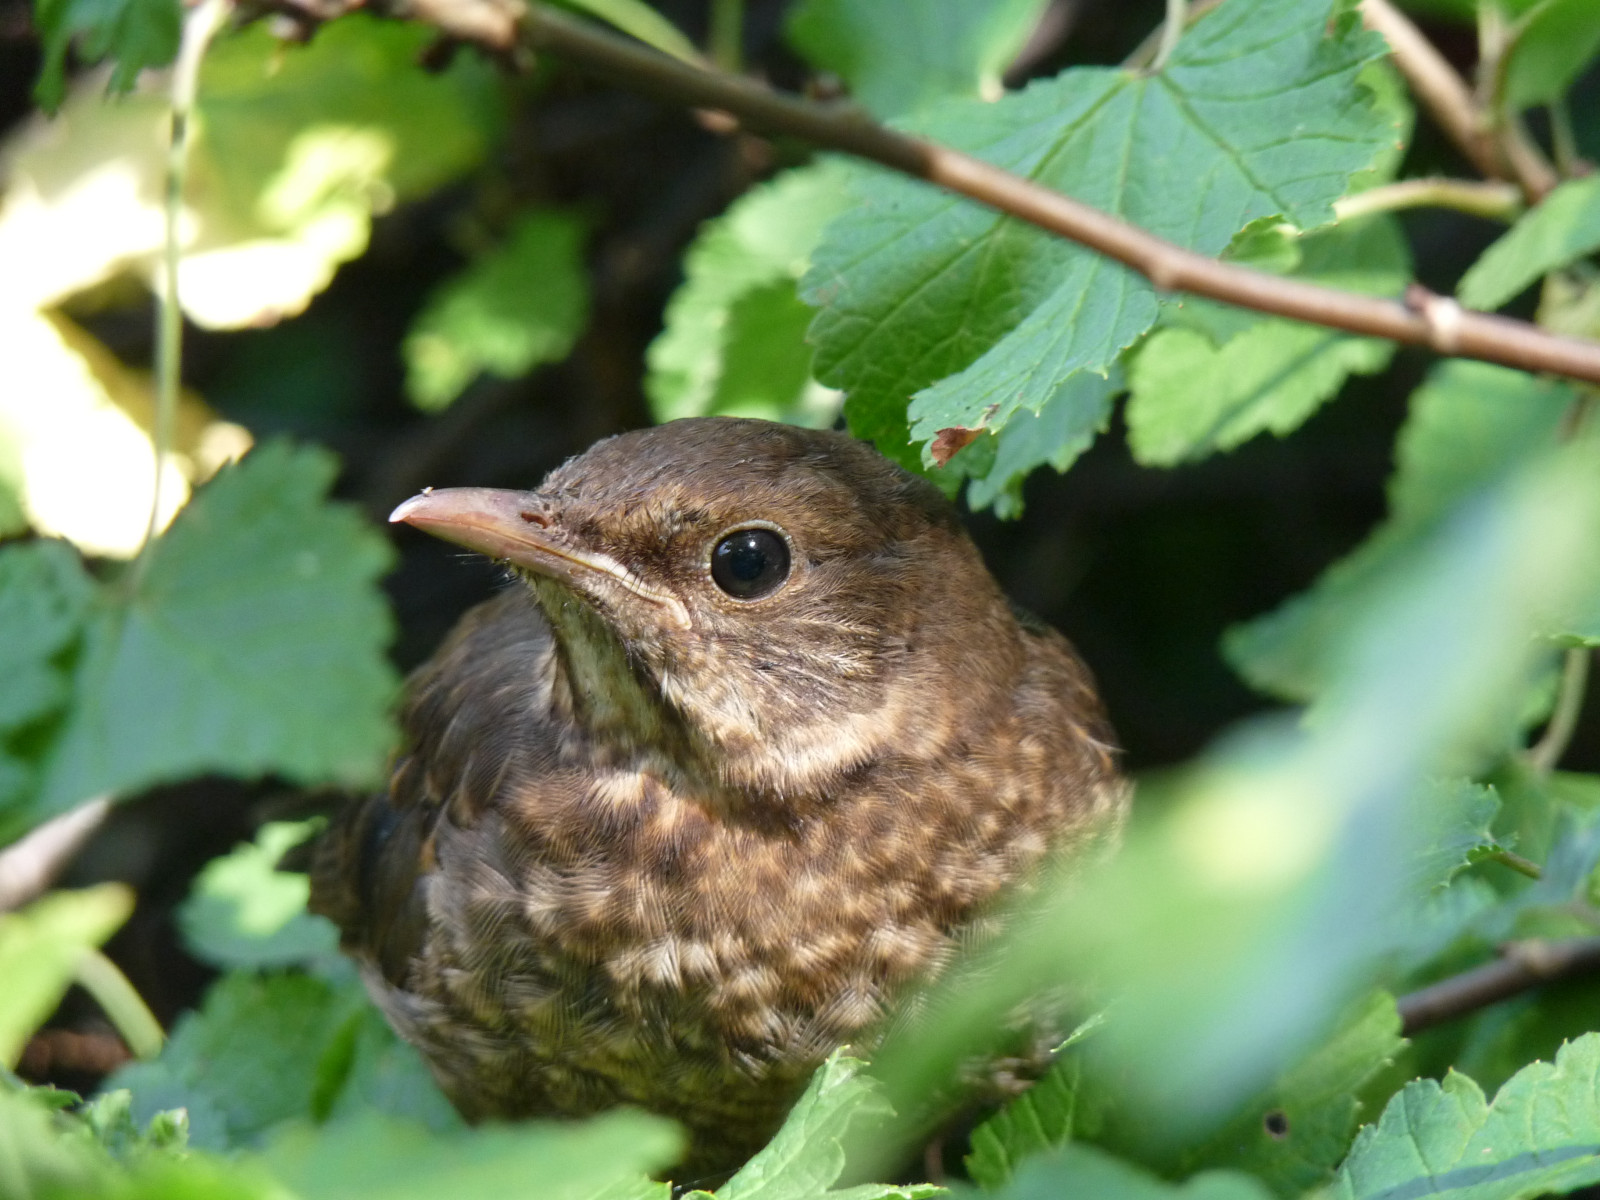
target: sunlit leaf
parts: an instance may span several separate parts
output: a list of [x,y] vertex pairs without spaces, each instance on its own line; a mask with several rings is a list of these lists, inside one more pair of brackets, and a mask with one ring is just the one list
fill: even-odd
[[818,426],[830,425],[837,412],[837,395],[812,381],[812,352],[804,338],[812,313],[799,299],[795,287],[827,222],[845,208],[844,165],[826,160],[784,173],[744,195],[721,216],[705,224],[685,257],[685,280],[668,303],[663,331],[650,346],[645,386],[657,421],[709,414],[756,416]]
[[383,655],[391,624],[376,581],[390,562],[387,544],[351,509],[323,501],[337,467],[328,452],[274,443],[258,450],[205,486],[154,548],[126,598],[116,585],[106,591],[92,616],[74,676],[74,705],[45,762],[38,803],[41,814],[61,811],[99,793],[119,793],[208,770],[250,775],[272,772],[303,781],[366,785],[377,780],[393,734],[387,710],[396,679]]
[[1042,1200],[1046,1197],[1092,1197],[1096,1200],[1270,1200],[1271,1195],[1258,1180],[1237,1172],[1207,1172],[1181,1185],[1168,1183],[1141,1169],[1088,1146],[1070,1145],[1055,1154],[1036,1158],[1024,1166],[1016,1178],[996,1195],[1004,1200]]
[[0,914],[0,978],[6,982],[0,989],[0,1065],[13,1066],[29,1037],[56,1007],[75,973],[83,952],[98,946],[126,921],[133,908],[133,895],[122,885],[106,884],[91,889],[54,893],[20,911]]
[[583,224],[572,216],[536,210],[521,216],[502,244],[435,289],[404,341],[408,395],[420,407],[432,411],[450,404],[481,372],[514,379],[539,364],[564,359],[586,321],[589,301],[587,277],[582,260]]
[[196,880],[192,893],[177,912],[178,925],[192,954],[219,967],[282,966],[315,961],[337,953],[338,932],[328,920],[305,911],[310,887],[305,875],[276,869],[283,854],[315,832],[315,822],[273,822],[263,827],[254,841],[208,863]]
[[[1130,449],[1146,465],[1169,465],[1233,447],[1264,430],[1282,436],[1296,428],[1339,389],[1350,374],[1370,374],[1386,367],[1395,345],[1382,339],[1352,337],[1320,326],[1271,318],[1258,320],[1220,343],[1180,322],[1154,333],[1134,355],[1127,412]],[[1306,237],[1296,276],[1345,290],[1396,296],[1410,276],[1409,256],[1397,223],[1386,217],[1341,225]]]

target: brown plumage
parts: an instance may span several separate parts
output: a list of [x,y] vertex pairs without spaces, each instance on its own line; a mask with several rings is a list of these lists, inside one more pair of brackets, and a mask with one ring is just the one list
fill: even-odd
[[528,493],[454,488],[413,497],[393,517],[508,562],[525,581],[468,614],[433,659],[411,678],[403,719],[405,742],[387,793],[349,804],[317,850],[312,905],[337,921],[378,1002],[468,1117],[581,1114],[629,1103],[679,1119],[690,1130],[692,1171],[729,1170],[771,1134],[813,1068],[838,1044],[868,1045],[908,988],[940,971],[970,925],[1005,887],[1116,824],[1124,804],[1109,733],[1087,672],[1060,635],[1014,614],[941,494],[846,436],[743,419],[686,420],[600,442]]

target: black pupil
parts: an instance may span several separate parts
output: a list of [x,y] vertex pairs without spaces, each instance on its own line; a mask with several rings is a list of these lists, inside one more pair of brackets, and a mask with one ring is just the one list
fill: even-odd
[[768,594],[783,582],[789,572],[790,562],[788,547],[782,538],[771,530],[758,528],[738,531],[722,539],[713,550],[711,570],[713,579],[719,588],[731,596],[742,599],[752,599]]

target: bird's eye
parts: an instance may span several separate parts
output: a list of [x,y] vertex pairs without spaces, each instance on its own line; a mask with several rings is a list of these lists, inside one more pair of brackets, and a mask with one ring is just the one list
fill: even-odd
[[741,600],[753,600],[769,594],[784,582],[790,571],[790,552],[784,539],[773,530],[758,527],[735,531],[722,538],[716,545],[711,555],[711,575],[717,586],[728,595]]

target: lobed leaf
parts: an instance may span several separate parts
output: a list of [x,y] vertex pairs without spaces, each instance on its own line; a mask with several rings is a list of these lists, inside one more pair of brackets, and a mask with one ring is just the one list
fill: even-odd
[[798,299],[797,286],[826,223],[844,209],[846,168],[839,160],[828,159],[786,172],[742,195],[723,215],[705,224],[685,256],[684,281],[667,303],[663,330],[648,349],[645,388],[656,421],[711,414],[755,416],[820,427],[831,425],[837,413],[837,396],[811,379],[812,352],[804,337],[812,312]]
[[[1372,374],[1386,367],[1394,352],[1393,342],[1349,336],[1327,328],[1282,319],[1259,319],[1222,340],[1190,327],[1175,313],[1168,328],[1157,330],[1133,355],[1127,413],[1130,449],[1146,465],[1168,466],[1231,448],[1265,430],[1281,437],[1298,427],[1353,374]],[[1305,237],[1294,276],[1342,289],[1379,295],[1397,295],[1411,276],[1409,257],[1398,223],[1388,216],[1335,226]]]
[[1535,1062],[1522,1069],[1501,1088],[1491,1104],[1470,1077],[1452,1072],[1441,1083],[1427,1079],[1408,1084],[1386,1107],[1378,1123],[1363,1130],[1333,1184],[1320,1194],[1320,1200],[1451,1197],[1461,1200],[1516,1200],[1569,1191],[1600,1182],[1600,1034],[1590,1033],[1561,1049],[1553,1063]]
[[277,869],[283,855],[315,833],[317,822],[273,822],[262,827],[255,840],[209,862],[196,880],[191,893],[177,911],[177,921],[187,947],[198,958],[219,967],[269,967],[313,963],[331,958],[338,952],[338,931],[327,919],[306,911],[310,883],[305,875]]
[[[1328,6],[1291,0],[1232,0],[1191,27],[1163,73],[1144,74],[1105,68],[1076,68],[993,103],[950,102],[917,123],[917,130],[1204,253],[1219,254],[1239,230],[1262,217],[1279,216],[1305,229],[1325,224],[1352,176],[1370,166],[1394,137],[1394,120],[1375,111],[1357,76],[1384,48],[1347,16],[1330,23]],[[1157,318],[1158,296],[1144,279],[1081,248],[917,182],[861,169],[849,210],[829,226],[801,291],[821,311],[812,327],[819,379],[847,391],[851,426],[905,460],[907,440],[926,442],[946,428],[999,430],[1020,411],[1036,412],[1077,372],[1104,372]]]
[[[863,1185],[842,1189],[833,1188],[844,1170],[846,1159],[843,1140],[847,1133],[893,1115],[893,1110],[874,1081],[861,1073],[864,1064],[837,1050],[815,1073],[806,1090],[772,1140],[715,1193],[716,1200],[818,1200],[824,1196],[840,1200],[923,1200],[943,1193],[934,1185]],[[708,1200],[709,1192],[689,1192],[684,1200]]]
[[151,550],[126,599],[107,591],[91,616],[73,681],[74,704],[44,763],[37,810],[48,816],[101,793],[127,793],[157,782],[215,770],[244,776],[275,772],[297,781],[368,785],[377,780],[393,735],[387,710],[397,682],[383,652],[391,631],[388,610],[375,584],[391,558],[386,543],[351,509],[323,502],[337,467],[330,453],[278,443],[265,445],[203,487]]

